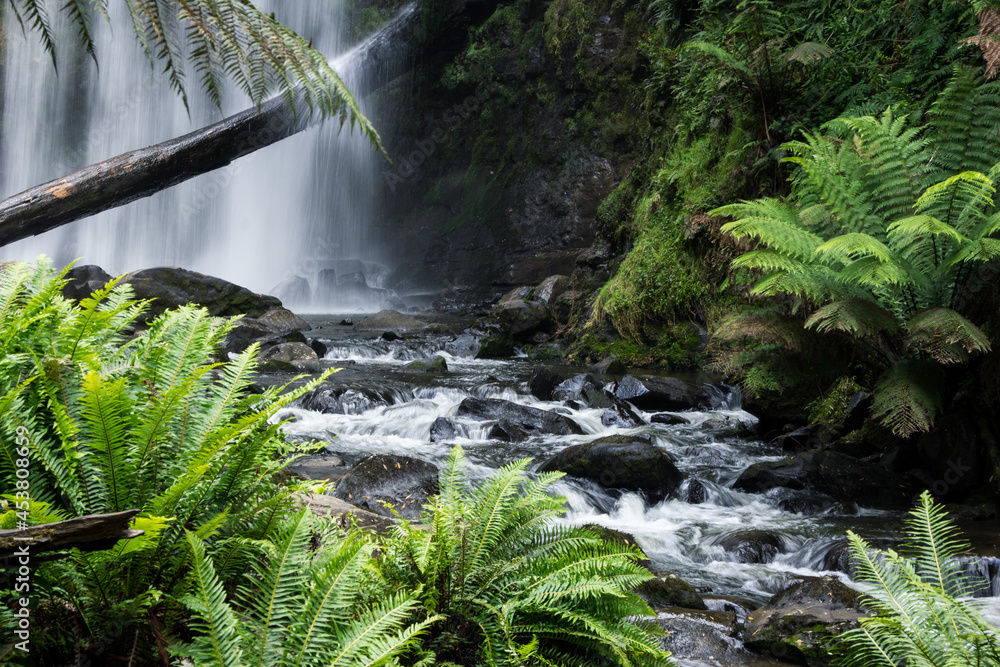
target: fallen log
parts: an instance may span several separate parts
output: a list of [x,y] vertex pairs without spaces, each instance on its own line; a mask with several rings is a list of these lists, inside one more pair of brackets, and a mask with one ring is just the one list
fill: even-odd
[[22,549],[26,546],[32,560],[39,554],[76,548],[85,551],[103,550],[112,547],[120,540],[133,538],[142,535],[143,531],[129,528],[131,522],[140,510],[128,510],[110,514],[89,515],[58,522],[32,526],[22,529],[0,530],[0,559],[8,559],[22,553]]

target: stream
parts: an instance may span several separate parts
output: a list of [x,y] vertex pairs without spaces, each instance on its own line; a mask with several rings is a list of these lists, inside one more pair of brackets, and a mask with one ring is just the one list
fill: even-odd
[[[789,497],[787,489],[773,489],[765,494],[746,493],[729,488],[742,471],[755,462],[785,458],[782,450],[752,437],[733,437],[727,423],[753,424],[757,419],[741,409],[739,389],[716,383],[711,410],[679,413],[686,423],[672,425],[649,423],[651,414],[635,410],[648,424],[631,430],[602,425],[600,409],[566,407],[562,402],[543,402],[530,395],[526,384],[534,368],[543,365],[568,378],[584,369],[520,358],[489,360],[454,357],[443,350],[455,333],[423,333],[390,342],[336,323],[345,316],[304,316],[314,328],[308,335],[328,345],[323,365],[341,368],[329,381],[380,388],[392,404],[371,405],[362,400],[347,414],[325,414],[292,407],[280,414],[295,420],[285,427],[287,437],[325,440],[329,453],[318,460],[332,462],[332,477],[368,455],[382,453],[401,454],[441,465],[453,445],[463,446],[474,476],[483,476],[513,460],[529,456],[539,463],[566,447],[614,434],[646,434],[671,457],[687,478],[676,497],[651,505],[636,493],[612,493],[590,482],[563,478],[555,489],[567,499],[568,511],[561,521],[573,524],[597,524],[631,534],[652,562],[652,570],[672,571],[693,585],[707,600],[732,596],[758,607],[799,577],[832,574],[850,583],[848,576],[835,570],[849,529],[881,547],[897,544],[906,513],[875,510],[844,503],[818,513],[798,514],[780,509],[781,502]],[[456,415],[459,403],[469,397],[498,398],[546,410],[558,409],[582,426],[585,435],[535,436],[517,444],[488,439],[491,424]],[[781,551],[764,563],[742,563],[717,543],[726,535],[750,529],[766,531],[780,537]],[[434,355],[446,357],[448,373],[432,374],[403,371],[405,362]],[[711,655],[678,655],[678,663],[684,666],[781,664],[761,659],[721,662]],[[996,556],[996,526],[975,525],[977,549],[983,555]],[[443,442],[430,442],[431,425],[439,416],[452,419],[460,435]],[[988,600],[987,615],[993,623],[1000,619],[1000,597]],[[688,502],[688,487],[694,479],[700,480],[699,504]],[[436,318],[457,333],[470,323]],[[710,383],[712,378],[692,376],[682,378],[693,383]],[[995,595],[1000,575],[993,570],[993,591]],[[596,376],[597,381],[610,382],[617,378]]]

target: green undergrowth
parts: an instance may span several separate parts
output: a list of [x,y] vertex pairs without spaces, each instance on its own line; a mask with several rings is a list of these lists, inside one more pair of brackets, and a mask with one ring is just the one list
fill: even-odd
[[613,355],[617,357],[628,367],[659,367],[681,370],[697,368],[703,360],[703,342],[699,328],[691,322],[682,322],[676,325],[662,326],[647,333],[647,342],[640,342],[605,331],[596,326],[586,328],[571,347],[567,360],[578,364],[595,363]]

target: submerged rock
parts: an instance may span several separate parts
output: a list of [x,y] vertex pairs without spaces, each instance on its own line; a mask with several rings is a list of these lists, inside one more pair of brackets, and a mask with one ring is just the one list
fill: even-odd
[[750,649],[779,659],[810,667],[828,667],[834,657],[828,649],[832,638],[858,626],[858,620],[866,616],[860,609],[858,593],[831,576],[805,579],[773,597],[767,604],[753,612],[751,621],[745,632],[745,644]]
[[508,423],[530,434],[567,435],[582,435],[583,431],[577,423],[565,416],[499,399],[489,399],[467,398],[459,405],[458,414],[470,417],[479,421],[496,421],[505,428]]
[[176,267],[159,267],[132,272],[123,276],[122,282],[130,284],[137,299],[151,299],[152,303],[144,316],[151,319],[168,309],[187,304],[196,304],[205,307],[212,316],[233,316],[243,314],[257,319],[272,309],[281,308],[282,304],[276,297],[254,293],[246,288],[215,277]]
[[424,330],[428,325],[421,321],[393,310],[383,310],[359,322],[355,328],[359,331],[391,331],[399,333],[414,333]]
[[653,444],[649,436],[637,435],[633,436],[617,435],[602,438],[589,443],[570,446],[543,463],[539,470],[543,472],[558,470],[572,476],[591,480],[603,487],[644,493],[652,504],[674,495],[685,478],[667,454]]
[[853,501],[867,507],[908,508],[916,490],[911,481],[876,464],[863,461],[836,452],[824,450],[812,450],[775,462],[766,461],[753,464],[743,472],[733,485],[735,489],[760,493],[775,487],[783,487],[800,490],[808,488],[842,501]]
[[418,519],[422,508],[428,498],[438,492],[438,468],[432,464],[410,457],[386,454],[378,454],[362,460],[343,477],[331,495],[383,516],[393,516],[386,504],[397,511],[406,519]]

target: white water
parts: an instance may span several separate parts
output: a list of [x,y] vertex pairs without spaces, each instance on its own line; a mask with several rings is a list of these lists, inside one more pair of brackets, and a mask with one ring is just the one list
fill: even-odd
[[[377,291],[386,275],[387,243],[376,228],[380,215],[377,184],[385,160],[361,134],[328,122],[236,161],[229,166],[147,198],[0,249],[0,259],[31,259],[43,252],[62,265],[76,259],[100,266],[112,274],[156,266],[174,265],[216,275],[261,292],[273,292],[280,282],[297,275],[311,281],[307,294],[283,293],[287,305],[300,310],[374,310],[386,294]],[[2,71],[4,99],[0,139],[0,199],[103,159],[185,134],[249,106],[248,101],[232,89],[226,96],[224,115],[202,99],[195,73],[189,71],[190,118],[165,77],[150,67],[137,43],[122,3],[111,3],[112,22],[95,21],[99,68],[79,48],[60,49],[58,74],[34,35],[23,36],[15,21],[8,21],[2,37],[7,52]],[[345,0],[263,0],[257,4],[310,40],[323,54],[349,54],[345,23]],[[339,57],[332,62],[349,87],[358,84],[354,58]],[[343,283],[354,278],[360,267],[368,283],[363,289],[346,289]],[[326,287],[318,278],[323,269],[333,269],[342,279],[337,290],[331,273]],[[364,112],[376,123],[378,110],[359,100]],[[71,45],[75,41],[69,35],[58,44]]]

